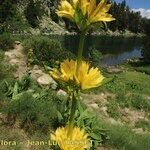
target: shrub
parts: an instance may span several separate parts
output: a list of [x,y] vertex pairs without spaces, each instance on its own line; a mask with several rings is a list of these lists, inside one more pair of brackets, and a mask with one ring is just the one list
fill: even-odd
[[102,53],[96,49],[91,47],[89,51],[89,52],[88,56],[90,61],[95,65],[98,65],[100,61],[102,58]]
[[49,65],[52,66],[53,66],[53,63],[54,65],[56,61],[62,61],[63,59],[70,58],[74,58],[74,55],[70,52],[66,50],[62,50],[64,49],[62,48],[60,43],[58,41],[51,39],[47,38],[49,37],[39,36],[34,37],[36,36],[33,37],[29,39],[24,42],[24,47],[26,52],[30,50],[31,49],[32,49],[34,54],[36,58],[36,61],[34,62],[37,62],[37,59],[40,64],[43,62],[44,62]]
[[25,11],[25,16],[29,24],[34,28],[38,27],[39,21],[38,17],[39,18],[41,18],[43,10],[42,10],[39,2],[35,2],[32,0],[30,0]]
[[143,59],[146,63],[150,63],[150,41],[149,40],[150,36],[149,36],[145,38],[143,44],[142,53]]
[[4,33],[0,35],[0,48],[5,51],[6,50],[13,48],[14,41],[10,34],[6,33]]
[[5,79],[10,78],[12,78],[12,73],[14,70],[14,68],[8,64],[6,64],[6,62],[4,60],[4,54],[0,52],[0,82]]

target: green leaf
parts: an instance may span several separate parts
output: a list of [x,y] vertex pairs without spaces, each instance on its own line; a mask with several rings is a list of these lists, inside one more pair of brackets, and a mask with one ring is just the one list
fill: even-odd
[[62,114],[58,111],[57,112],[59,122],[60,121],[64,120],[63,119],[63,118]]
[[100,135],[95,133],[96,132],[93,132],[89,135],[95,140],[102,141],[102,139]]
[[14,100],[18,93],[18,87],[19,89],[18,82],[16,82],[14,86],[13,91],[12,100]]

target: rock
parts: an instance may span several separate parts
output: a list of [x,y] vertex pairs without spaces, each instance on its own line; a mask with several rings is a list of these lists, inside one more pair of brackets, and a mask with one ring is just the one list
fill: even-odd
[[100,107],[100,110],[102,113],[103,114],[108,117],[109,117],[108,113],[107,112],[107,107],[105,105],[104,107]]
[[112,66],[108,68],[107,67],[107,72],[110,73],[118,73],[122,71],[122,70],[116,67]]
[[15,54],[9,51],[7,51],[6,53],[5,51],[5,56],[6,56],[10,59],[15,59],[16,55],[15,57]]
[[15,41],[15,45],[16,44],[18,45],[22,43],[19,41]]
[[57,89],[57,83],[56,82],[52,84],[51,87],[53,90]]
[[38,65],[34,65],[33,68],[33,70],[39,70],[40,69]]
[[94,109],[99,109],[99,108],[98,104],[94,103],[88,105]]
[[17,59],[12,59],[9,61],[11,65],[15,65],[19,64],[20,61]]
[[66,98],[67,94],[65,91],[64,91],[60,89],[57,93],[57,96],[65,96]]
[[45,73],[41,72],[43,71],[39,69],[40,70],[32,70],[30,71],[31,75],[31,79],[32,77],[35,81],[36,80]]
[[105,96],[105,95],[102,91],[101,96]]
[[54,80],[53,80],[51,76],[47,74],[44,74],[38,78],[37,81],[40,86],[48,86],[53,85],[54,88],[54,83],[56,88],[57,84]]

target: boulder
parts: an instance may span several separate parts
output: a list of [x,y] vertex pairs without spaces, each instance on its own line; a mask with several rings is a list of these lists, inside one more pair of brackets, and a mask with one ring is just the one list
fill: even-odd
[[56,89],[57,88],[57,84],[50,75],[46,74],[44,74],[38,78],[37,81],[40,86],[50,86],[54,89],[55,88]]
[[94,103],[88,105],[90,106],[90,107],[94,109],[99,109],[99,108],[98,104]]

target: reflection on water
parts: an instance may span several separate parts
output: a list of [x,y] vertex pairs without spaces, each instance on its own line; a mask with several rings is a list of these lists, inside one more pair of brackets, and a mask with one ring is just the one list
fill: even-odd
[[119,54],[115,55],[109,55],[109,54],[104,56],[100,63],[100,66],[107,66],[108,64],[108,66],[120,64],[124,62],[128,59],[137,58],[141,56],[141,52],[140,49],[133,49],[132,51],[128,52],[123,52]]
[[[84,50],[84,57],[88,58],[88,51],[90,47],[93,47],[102,52],[103,56],[104,56],[102,60],[100,60],[100,65],[104,66],[107,65],[115,65],[120,64],[129,59],[141,57],[141,54],[142,40],[138,38],[126,38],[101,36],[87,36],[86,38]],[[51,38],[55,38],[59,40],[65,48],[75,53],[76,55],[78,47],[79,37],[78,35],[73,36],[67,35],[63,36],[54,36]]]

